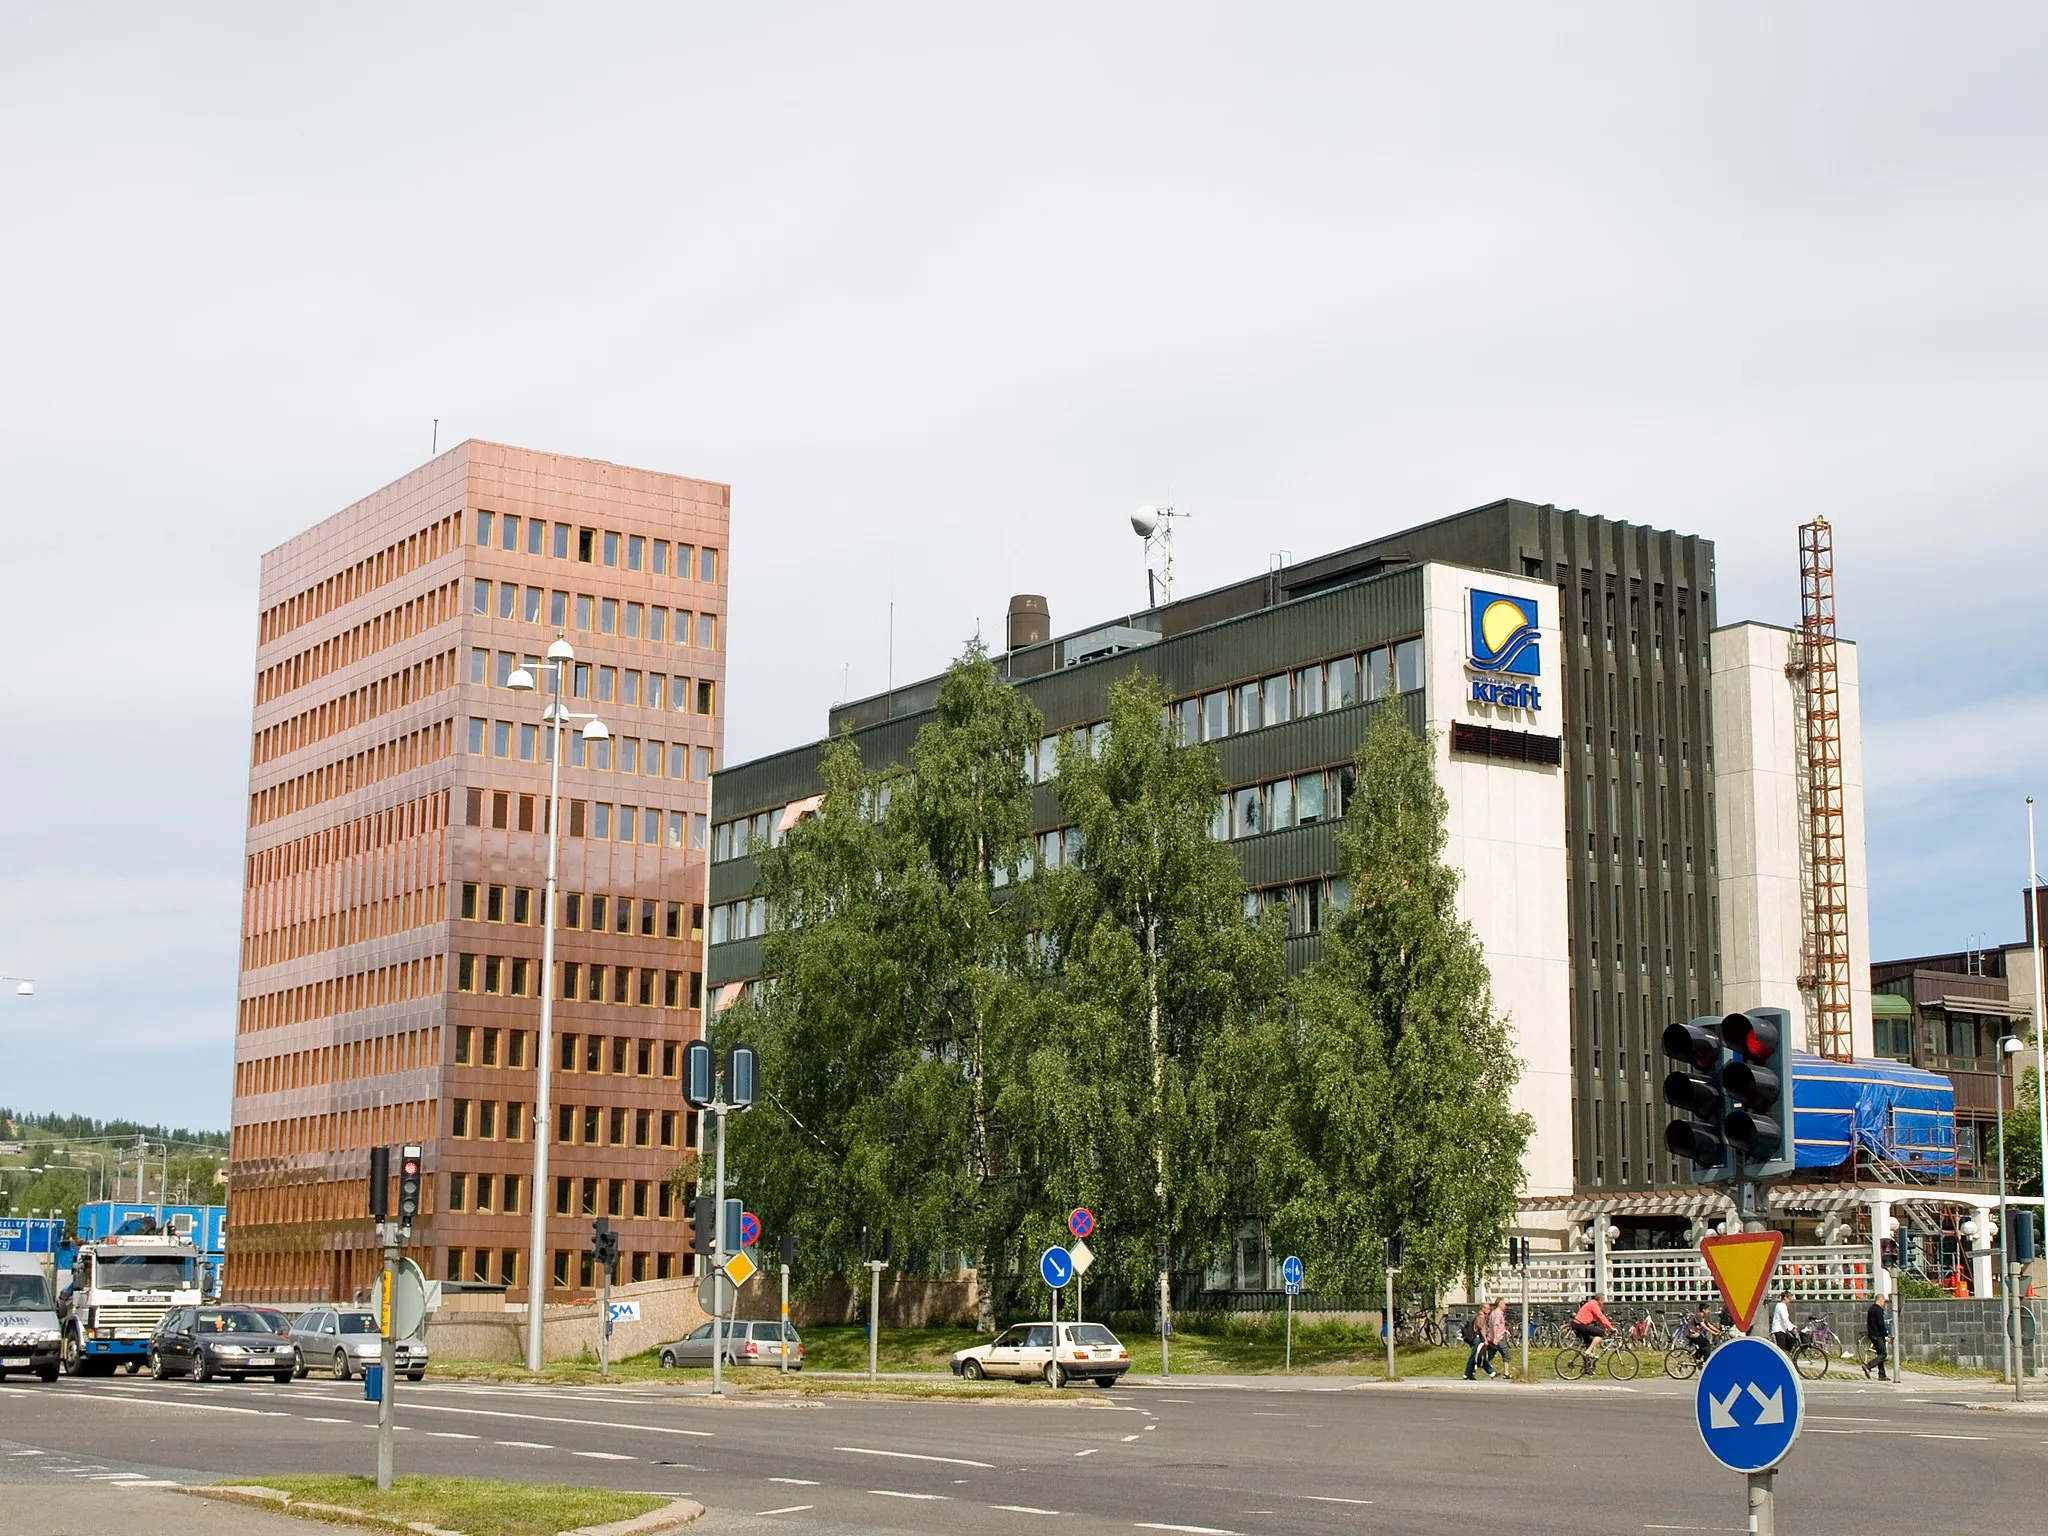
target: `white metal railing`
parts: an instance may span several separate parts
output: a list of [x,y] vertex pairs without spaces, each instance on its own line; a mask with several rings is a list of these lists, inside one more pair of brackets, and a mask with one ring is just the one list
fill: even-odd
[[[1611,1251],[1605,1255],[1604,1272],[1596,1272],[1596,1256],[1591,1252],[1535,1256],[1528,1269],[1530,1300],[1539,1303],[1579,1302],[1590,1292],[1616,1304],[1670,1308],[1694,1305],[1715,1295],[1712,1281],[1697,1249]],[[1781,1255],[1771,1284],[1784,1286],[1794,1301],[1865,1298],[1870,1292],[1872,1256],[1867,1246],[1786,1248]],[[1497,1261],[1484,1275],[1484,1294],[1519,1299],[1523,1273]]]

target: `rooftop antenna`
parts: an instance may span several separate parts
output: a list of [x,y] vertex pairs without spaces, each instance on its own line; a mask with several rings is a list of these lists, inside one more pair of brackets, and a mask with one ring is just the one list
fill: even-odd
[[[1188,515],[1176,512],[1174,508],[1144,505],[1130,516],[1132,530],[1143,540],[1148,588],[1148,607],[1157,607],[1171,602],[1172,564],[1172,521]],[[1152,550],[1155,543],[1161,548],[1163,571],[1155,573],[1152,564]]]
[[438,418],[433,418],[432,445],[430,452],[430,457],[437,456],[438,450]]

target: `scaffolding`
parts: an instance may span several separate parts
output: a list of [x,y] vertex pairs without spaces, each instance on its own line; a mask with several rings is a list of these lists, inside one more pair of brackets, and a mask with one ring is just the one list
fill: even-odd
[[1836,1061],[1852,1059],[1851,966],[1837,636],[1832,535],[1827,519],[1818,517],[1799,527],[1802,617],[1799,637],[1803,760],[1801,777],[1807,870],[1806,948],[1809,964],[1806,978],[1813,1000],[1817,1054]]

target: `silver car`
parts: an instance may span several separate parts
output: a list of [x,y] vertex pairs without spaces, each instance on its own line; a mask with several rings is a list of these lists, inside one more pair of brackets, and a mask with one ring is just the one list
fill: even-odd
[[[291,1326],[291,1338],[298,1351],[297,1374],[302,1377],[314,1369],[328,1370],[337,1381],[360,1375],[366,1366],[380,1363],[382,1343],[377,1312],[367,1308],[317,1308],[301,1315]],[[415,1382],[423,1379],[430,1355],[423,1340],[398,1340],[395,1347],[396,1369]]]
[[[786,1349],[791,1370],[802,1370],[804,1348],[794,1326],[776,1321],[733,1320],[725,1324],[725,1360],[728,1365],[781,1365]],[[663,1368],[708,1367],[712,1364],[713,1324],[706,1321],[683,1338],[660,1346],[658,1356]]]

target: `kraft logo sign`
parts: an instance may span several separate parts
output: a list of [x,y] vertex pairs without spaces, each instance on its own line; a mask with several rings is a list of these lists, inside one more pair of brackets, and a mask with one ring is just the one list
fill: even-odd
[[1474,589],[1469,592],[1470,636],[1468,654],[1473,702],[1530,710],[1540,710],[1540,690],[1535,682],[1503,681],[1515,678],[1537,678],[1541,676],[1537,600]]

